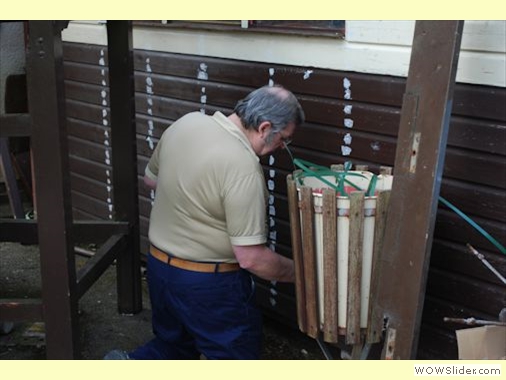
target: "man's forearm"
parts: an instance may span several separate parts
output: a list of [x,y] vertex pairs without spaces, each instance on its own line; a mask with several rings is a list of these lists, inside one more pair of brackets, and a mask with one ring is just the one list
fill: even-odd
[[275,252],[263,245],[258,245],[256,246],[243,246],[245,247],[234,246],[234,252],[239,263],[242,268],[250,272],[263,279],[270,281],[291,282],[295,282],[294,265],[293,260],[285,257]]

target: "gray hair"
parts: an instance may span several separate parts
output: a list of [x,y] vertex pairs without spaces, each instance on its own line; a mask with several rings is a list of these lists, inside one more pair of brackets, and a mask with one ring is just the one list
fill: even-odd
[[279,85],[273,86],[265,86],[253,91],[243,99],[239,101],[235,107],[234,112],[238,115],[245,129],[253,129],[258,130],[259,125],[263,122],[267,121],[271,123],[272,127],[271,133],[277,133],[283,130],[288,124],[293,123],[297,126],[304,122],[305,116],[301,106],[295,96],[289,91]]

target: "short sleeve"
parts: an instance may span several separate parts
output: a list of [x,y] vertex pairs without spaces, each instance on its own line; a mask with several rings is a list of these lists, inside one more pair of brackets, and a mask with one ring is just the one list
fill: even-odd
[[240,246],[263,244],[267,241],[266,230],[266,198],[267,194],[264,179],[259,172],[255,172],[238,179],[227,188],[224,198],[224,202],[227,228],[232,244]]

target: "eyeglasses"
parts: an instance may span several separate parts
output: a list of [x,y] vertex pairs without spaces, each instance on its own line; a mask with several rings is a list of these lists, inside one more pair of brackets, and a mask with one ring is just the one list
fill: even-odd
[[277,133],[281,136],[281,140],[285,146],[288,146],[292,141],[291,137],[286,137],[282,135],[280,131],[276,131],[275,133]]

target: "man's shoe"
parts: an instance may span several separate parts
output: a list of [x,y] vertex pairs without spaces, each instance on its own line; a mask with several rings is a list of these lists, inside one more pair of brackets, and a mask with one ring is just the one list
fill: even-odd
[[103,360],[128,360],[130,359],[127,353],[127,352],[120,350],[113,350],[109,352],[103,357]]

